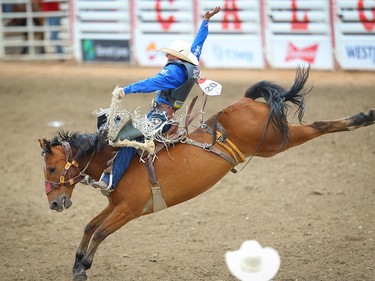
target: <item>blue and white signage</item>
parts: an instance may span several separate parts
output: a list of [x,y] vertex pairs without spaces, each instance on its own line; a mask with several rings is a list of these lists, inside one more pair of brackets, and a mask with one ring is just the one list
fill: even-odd
[[347,37],[342,40],[338,55],[340,65],[344,69],[352,69],[375,70],[375,40],[367,38],[362,38],[362,40],[357,40],[360,38],[356,37],[354,41]]
[[206,67],[211,68],[263,68],[264,64],[260,37],[256,36],[249,36],[231,35],[229,41],[227,35],[217,35],[208,38],[204,45],[201,59]]

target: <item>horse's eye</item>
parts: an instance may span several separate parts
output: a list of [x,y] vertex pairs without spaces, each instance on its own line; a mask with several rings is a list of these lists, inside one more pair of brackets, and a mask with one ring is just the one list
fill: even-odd
[[55,167],[50,167],[52,168],[48,168],[49,173],[53,173],[57,170],[56,169]]

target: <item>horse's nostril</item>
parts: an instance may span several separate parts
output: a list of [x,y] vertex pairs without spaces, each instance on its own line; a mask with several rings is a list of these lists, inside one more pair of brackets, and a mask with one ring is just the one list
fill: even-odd
[[65,196],[62,198],[62,204],[67,210],[72,204],[71,199]]
[[53,201],[50,205],[50,209],[55,210],[57,210],[58,206],[58,203],[55,201]]

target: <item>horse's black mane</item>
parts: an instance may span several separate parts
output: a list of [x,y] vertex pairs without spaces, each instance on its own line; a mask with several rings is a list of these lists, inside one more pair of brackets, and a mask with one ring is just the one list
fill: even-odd
[[71,132],[63,130],[60,130],[55,137],[51,139],[50,144],[52,146],[61,145],[62,142],[68,142],[72,148],[77,150],[77,158],[83,157],[95,151],[99,151],[103,149],[103,147],[107,145],[107,140],[106,131],[101,131],[93,133]]

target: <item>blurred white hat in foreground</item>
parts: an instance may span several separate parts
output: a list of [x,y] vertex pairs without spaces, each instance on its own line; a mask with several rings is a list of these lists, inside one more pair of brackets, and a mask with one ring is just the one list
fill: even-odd
[[241,246],[239,250],[235,251],[229,251],[225,254],[225,258],[228,268],[233,275],[242,281],[270,281],[277,273],[280,266],[280,257],[278,253],[275,249],[268,247],[262,248],[258,242],[254,240],[246,240]]

